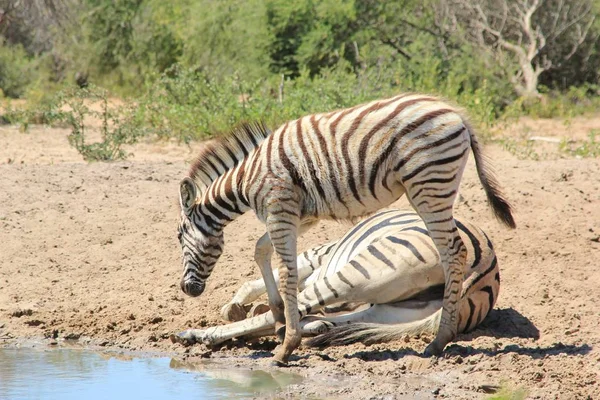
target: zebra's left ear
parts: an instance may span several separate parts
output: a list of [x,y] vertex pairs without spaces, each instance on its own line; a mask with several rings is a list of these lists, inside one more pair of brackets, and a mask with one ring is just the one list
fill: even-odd
[[187,177],[181,181],[180,186],[180,204],[183,210],[188,214],[191,210],[191,209],[195,203],[197,194],[197,189],[195,184],[191,178]]

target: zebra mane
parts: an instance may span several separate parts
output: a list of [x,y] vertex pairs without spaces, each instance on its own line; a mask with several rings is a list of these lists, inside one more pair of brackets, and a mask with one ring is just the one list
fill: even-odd
[[227,134],[207,143],[190,167],[189,176],[198,186],[201,191],[209,187],[217,178],[236,166],[240,163],[272,133],[263,122],[243,122]]

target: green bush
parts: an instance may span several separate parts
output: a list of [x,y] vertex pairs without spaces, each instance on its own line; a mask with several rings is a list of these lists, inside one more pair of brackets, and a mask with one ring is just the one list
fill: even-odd
[[23,96],[36,76],[36,71],[37,61],[29,57],[21,45],[9,46],[0,38],[0,88],[4,96],[12,98],[19,98]]
[[597,111],[600,107],[600,98],[596,95],[600,90],[599,85],[585,84],[579,87],[570,87],[566,92],[552,91],[542,88],[542,98],[521,98],[517,99],[507,107],[505,114],[505,118],[515,118],[525,115],[537,118],[570,118],[587,113]]
[[137,114],[153,131],[160,138],[174,137],[183,142],[207,138],[229,130],[243,120],[264,120],[269,126],[274,127],[285,121],[316,112],[324,112],[347,107],[371,100],[394,95],[404,91],[428,92],[450,98],[468,109],[477,124],[490,125],[499,115],[502,104],[494,99],[499,90],[487,86],[486,80],[481,87],[467,87],[468,76],[460,76],[456,73],[450,73],[450,79],[441,79],[437,68],[433,66],[428,75],[413,76],[400,68],[368,68],[357,73],[343,60],[333,67],[324,69],[313,77],[308,69],[303,69],[295,79],[273,76],[269,78],[250,81],[236,75],[220,78],[201,70],[175,66],[153,79],[147,88],[147,92],[140,100]]
[[[67,124],[71,129],[68,139],[69,143],[81,154],[86,161],[110,161],[128,158],[128,154],[122,149],[123,145],[136,143],[140,136],[146,133],[136,119],[131,105],[123,107],[110,107],[108,100],[108,91],[90,85],[90,87],[83,89],[68,90],[59,94],[57,102],[61,109],[68,109],[59,113],[57,118]],[[100,131],[102,141],[90,143],[85,139],[88,133],[95,129]],[[99,103],[101,109],[97,112],[87,104]],[[95,126],[94,122],[99,122],[99,126]]]
[[149,86],[147,93],[139,102],[138,115],[161,138],[175,137],[184,142],[196,139],[203,139],[228,131],[235,125],[245,120],[264,120],[269,126],[274,127],[285,121],[316,112],[324,112],[345,107],[393,93],[390,87],[385,88],[375,85],[371,86],[341,65],[336,68],[328,69],[312,78],[308,70],[302,71],[299,77],[294,80],[273,76],[269,79],[245,80],[236,75],[219,79],[201,71],[175,66],[156,79]]
[[[524,115],[539,117],[570,117],[598,107],[598,85],[593,83],[594,70],[581,82],[572,79],[573,71],[560,84],[564,88],[574,81],[578,86],[560,92],[555,90],[562,70],[555,69],[547,83],[555,89],[545,91],[542,100],[517,99],[510,79],[515,60],[506,59],[507,66],[487,58],[459,37],[461,32],[446,31],[435,10],[439,2],[410,0],[398,2],[378,2],[370,0],[326,1],[298,0],[292,3],[281,0],[173,0],[74,0],[60,13],[43,13],[50,2],[34,2],[39,15],[60,16],[60,28],[43,30],[51,42],[34,51],[32,47],[0,46],[0,87],[8,97],[26,97],[31,101],[26,111],[4,114],[4,120],[24,123],[51,123],[56,120],[53,94],[72,82],[75,72],[88,74],[90,82],[108,89],[114,94],[134,96],[137,109],[125,118],[129,125],[133,119],[161,139],[173,137],[185,142],[217,135],[243,120],[263,120],[271,127],[308,113],[323,112],[409,91],[438,95],[463,108],[483,133],[500,118]],[[125,136],[138,134],[139,124],[135,129],[115,141],[125,141]],[[578,60],[578,66],[588,70],[594,68]],[[85,152],[84,141],[72,139]],[[33,17],[26,27],[36,25]],[[107,158],[122,156],[111,152]],[[592,28],[600,32],[600,24]],[[75,128],[75,119],[68,122]],[[111,139],[106,139],[105,150]]]

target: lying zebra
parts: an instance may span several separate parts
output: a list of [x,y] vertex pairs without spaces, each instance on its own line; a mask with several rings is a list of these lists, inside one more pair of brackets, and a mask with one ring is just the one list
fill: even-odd
[[[413,211],[387,210],[378,213],[360,222],[337,241],[311,249],[298,256],[299,279],[301,283],[298,301],[301,320],[301,331],[303,336],[323,335],[311,340],[310,345],[344,344],[356,341],[376,343],[429,332],[434,334],[439,325],[444,289],[444,275],[439,256],[422,220]],[[478,325],[493,307],[499,292],[499,270],[492,244],[483,231],[471,224],[455,220],[467,250],[467,260],[465,267],[459,316],[459,332],[469,331]],[[173,341],[184,343],[202,342],[207,345],[216,345],[236,337],[255,337],[275,334],[275,320],[272,311],[251,318],[202,330],[191,329],[172,337]],[[250,304],[266,292],[264,281],[260,279],[243,284],[230,303],[221,308],[222,317],[229,321],[244,318],[244,305]],[[363,309],[340,315],[323,317],[310,314],[341,303],[360,303]],[[274,270],[275,281],[279,283],[278,270]]]

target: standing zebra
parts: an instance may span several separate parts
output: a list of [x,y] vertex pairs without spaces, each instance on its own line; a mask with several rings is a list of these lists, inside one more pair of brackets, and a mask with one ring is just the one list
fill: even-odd
[[[309,345],[318,346],[346,344],[358,341],[369,343],[397,340],[407,335],[434,333],[438,328],[443,295],[444,275],[439,256],[423,222],[415,212],[391,209],[379,212],[355,225],[339,240],[307,250],[298,256],[299,290],[298,300],[302,336],[320,335],[308,341]],[[462,301],[459,311],[458,332],[470,331],[480,324],[492,309],[498,297],[500,282],[498,262],[491,242],[484,232],[472,224],[456,219],[458,230],[467,249],[467,257],[463,272],[465,280],[461,292]],[[212,346],[217,345],[235,337],[252,337],[272,335],[275,322],[272,311],[229,324],[201,329],[190,329],[172,337],[172,341],[187,344],[199,342]],[[245,317],[244,307],[256,300],[266,292],[263,278],[244,283],[224,311],[239,310],[233,317]],[[348,311],[347,303],[352,304],[351,311],[362,308],[353,312],[322,317],[310,315],[322,310]],[[232,315],[225,311],[224,318],[231,321]]]
[[[404,94],[389,99],[381,100],[334,112],[310,115],[285,123],[271,134],[262,124],[245,124],[227,136],[206,146],[180,185],[181,218],[178,230],[183,252],[184,269],[181,286],[186,295],[197,296],[202,293],[206,281],[223,250],[223,227],[251,208],[265,225],[268,232],[257,241],[255,258],[264,279],[271,309],[276,319],[276,331],[280,337],[285,331],[283,343],[274,358],[277,365],[284,365],[301,340],[297,299],[298,276],[296,262],[298,236],[321,218],[352,219],[372,213],[391,204],[404,194],[424,221],[440,254],[445,275],[444,303],[438,333],[426,350],[427,355],[439,354],[457,334],[459,299],[465,250],[453,217],[453,206],[470,148],[474,154],[478,175],[496,216],[508,226],[515,227],[510,206],[501,193],[498,183],[487,170],[476,139],[463,117],[450,106],[431,96]],[[278,290],[271,271],[271,257],[274,249],[277,255],[283,299]]]

